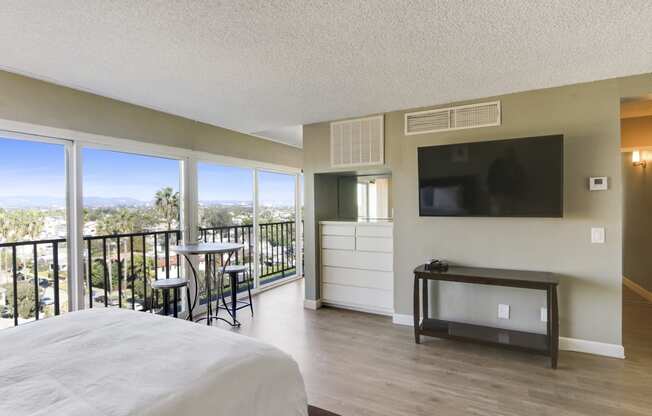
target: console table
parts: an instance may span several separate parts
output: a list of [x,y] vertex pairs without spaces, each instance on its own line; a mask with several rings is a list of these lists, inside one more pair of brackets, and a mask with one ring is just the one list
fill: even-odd
[[[557,368],[559,338],[557,288],[559,281],[554,273],[529,271],[452,266],[446,271],[429,271],[422,265],[414,269],[414,320],[415,342],[419,344],[421,335],[495,345],[517,350],[526,351],[550,357],[550,368]],[[429,317],[429,284],[430,280],[523,288],[547,291],[547,334],[541,334],[435,319]],[[423,299],[423,320],[420,319],[420,292]]]

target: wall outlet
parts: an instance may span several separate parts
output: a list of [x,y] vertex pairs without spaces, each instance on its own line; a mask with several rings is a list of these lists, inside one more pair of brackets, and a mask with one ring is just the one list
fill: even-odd
[[591,243],[598,244],[603,244],[605,241],[605,228],[603,227],[595,227],[591,228]]
[[501,319],[509,319],[510,307],[509,305],[505,304],[499,304],[498,307],[498,318]]
[[543,307],[540,310],[540,318],[541,322],[547,322],[548,320],[548,312],[547,308]]

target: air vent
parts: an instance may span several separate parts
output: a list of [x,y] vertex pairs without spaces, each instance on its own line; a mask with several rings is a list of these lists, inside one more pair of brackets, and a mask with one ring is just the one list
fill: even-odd
[[405,135],[411,135],[455,130],[484,127],[493,126],[499,126],[501,123],[501,112],[500,101],[495,101],[447,108],[409,113],[405,113]]
[[384,163],[384,128],[383,123],[384,119],[382,115],[377,116],[331,123],[330,127],[331,133],[331,166],[336,167],[351,166],[376,165]]

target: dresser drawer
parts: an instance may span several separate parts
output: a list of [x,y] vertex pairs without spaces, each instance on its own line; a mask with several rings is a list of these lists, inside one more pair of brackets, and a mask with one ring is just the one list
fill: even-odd
[[391,313],[393,309],[393,296],[392,291],[368,288],[363,288],[324,283],[322,286],[322,298],[324,302],[356,307],[365,309],[369,309],[380,312]]
[[393,273],[389,272],[365,270],[326,266],[322,267],[322,283],[336,284],[346,286],[365,287],[386,290],[393,290]]
[[384,224],[358,224],[356,234],[359,237],[376,237],[393,238],[393,226]]
[[353,224],[322,224],[320,230],[322,235],[347,236],[355,236],[356,229],[356,225],[352,223]]
[[388,253],[391,254],[393,251],[393,240],[390,238],[364,237],[356,237],[356,249],[362,251],[368,251]]
[[387,253],[373,252],[338,250],[322,249],[322,266],[328,266],[360,269],[393,272],[393,256]]
[[328,249],[351,250],[355,250],[355,237],[351,236],[322,235],[321,244],[321,249]]

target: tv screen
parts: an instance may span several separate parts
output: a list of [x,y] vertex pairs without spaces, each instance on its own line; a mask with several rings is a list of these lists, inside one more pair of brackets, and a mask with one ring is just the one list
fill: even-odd
[[423,147],[418,148],[419,194],[419,216],[479,216],[512,217],[563,217],[563,135],[555,135],[437,146]]

